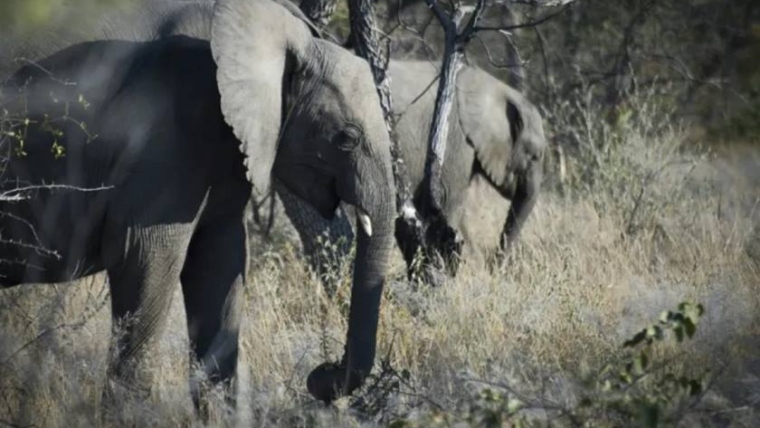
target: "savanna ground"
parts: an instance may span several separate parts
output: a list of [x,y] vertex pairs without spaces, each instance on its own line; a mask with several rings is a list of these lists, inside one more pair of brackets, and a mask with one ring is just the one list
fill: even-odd
[[[663,397],[661,421],[670,426],[760,427],[760,323],[760,229],[755,230],[760,192],[760,152],[749,144],[698,146],[702,138],[693,127],[684,127],[644,94],[614,121],[605,121],[594,108],[582,103],[559,106],[546,114],[549,131],[571,133],[580,144],[567,149],[566,180],[560,184],[555,161],[539,203],[512,258],[492,272],[479,262],[474,250],[456,278],[435,289],[406,282],[400,256],[395,258],[382,309],[376,377],[355,397],[326,406],[311,399],[304,380],[311,369],[326,359],[337,359],[342,354],[350,283],[349,271],[338,273],[338,291],[330,296],[303,264],[295,234],[280,217],[270,240],[256,247],[246,294],[247,314],[240,363],[238,412],[226,413],[220,393],[214,396],[210,426],[357,426],[365,424],[408,426],[510,426],[522,417],[530,426],[643,426],[638,398]],[[98,422],[111,327],[108,295],[101,276],[74,284],[21,287],[0,292],[0,426],[90,426]],[[105,409],[106,426],[202,426],[193,414],[187,386],[187,343],[181,296],[177,288],[168,325],[151,366],[157,382],[150,400],[138,401],[123,397],[118,408]],[[628,398],[600,385],[605,365],[623,367],[631,352],[623,342],[686,299],[703,304],[705,310],[692,340],[655,342],[646,373],[626,388]],[[473,208],[464,215],[465,232],[482,250],[494,245],[506,204],[482,185],[471,195]],[[690,397],[656,386],[664,373],[701,379],[702,388]]]

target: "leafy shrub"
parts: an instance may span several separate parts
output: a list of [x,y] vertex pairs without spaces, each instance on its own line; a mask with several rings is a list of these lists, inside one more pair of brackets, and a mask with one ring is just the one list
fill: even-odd
[[[575,408],[561,408],[552,403],[539,401],[529,402],[510,386],[484,382],[486,386],[473,395],[457,409],[432,411],[425,414],[399,418],[389,425],[394,428],[421,427],[531,427],[535,426],[558,427],[626,427],[657,428],[676,424],[685,414],[685,410],[695,405],[704,396],[706,372],[693,377],[676,374],[669,368],[673,360],[655,362],[656,345],[671,338],[680,343],[694,336],[698,322],[705,310],[702,305],[683,301],[675,311],[663,312],[658,322],[646,327],[623,344],[629,353],[617,363],[608,365],[588,380]],[[541,410],[546,418],[535,418],[535,410]],[[687,361],[688,355],[684,353],[678,357]]]

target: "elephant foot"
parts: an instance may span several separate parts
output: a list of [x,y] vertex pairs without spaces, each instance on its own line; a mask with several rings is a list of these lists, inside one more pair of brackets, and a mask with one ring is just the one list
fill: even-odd
[[351,376],[347,383],[347,369],[344,364],[330,363],[323,363],[314,369],[309,375],[307,379],[307,388],[310,394],[317,399],[328,404],[340,397],[349,394],[359,387],[363,382],[363,378],[359,376]]
[[426,232],[426,248],[430,259],[437,263],[439,267],[445,270],[448,275],[452,277],[456,276],[458,269],[464,241],[459,231],[450,226],[444,215],[438,215],[433,217],[428,226]]

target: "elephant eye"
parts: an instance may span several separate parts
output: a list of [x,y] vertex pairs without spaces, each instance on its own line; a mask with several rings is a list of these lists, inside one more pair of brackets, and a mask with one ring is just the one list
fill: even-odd
[[333,143],[340,149],[346,151],[353,151],[360,143],[362,139],[362,132],[354,125],[349,124],[343,129],[337,132],[333,138]]

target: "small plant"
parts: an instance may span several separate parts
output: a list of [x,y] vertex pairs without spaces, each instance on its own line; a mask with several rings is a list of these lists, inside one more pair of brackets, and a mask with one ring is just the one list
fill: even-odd
[[658,322],[643,329],[622,345],[631,353],[619,364],[606,366],[593,383],[593,391],[581,400],[578,413],[582,419],[598,419],[602,426],[656,428],[673,425],[686,407],[696,404],[703,395],[706,373],[693,377],[674,373],[667,368],[674,360],[658,364],[654,364],[652,356],[656,344],[665,341],[671,336],[679,343],[694,336],[699,318],[704,314],[703,305],[684,302],[679,305],[677,310],[663,312]]
[[0,93],[16,107],[16,110],[6,104],[0,104],[0,172],[12,156],[23,157],[28,155],[24,147],[31,129],[38,128],[51,139],[51,153],[56,160],[65,156],[66,146],[60,142],[64,140],[67,125],[71,125],[83,133],[86,143],[91,143],[98,136],[89,132],[85,121],[77,118],[75,112],[83,114],[92,106],[81,93],[75,101],[60,101],[53,92],[49,94],[53,107],[50,112],[46,113],[40,118],[31,117],[27,108],[26,90],[28,86],[23,86],[16,97],[12,97],[8,94]]
[[[676,311],[664,311],[658,322],[644,328],[622,344],[629,353],[616,363],[608,365],[584,384],[580,399],[574,408],[566,408],[542,398],[529,399],[507,386],[483,381],[486,387],[479,390],[455,409],[436,409],[421,415],[404,416],[392,422],[391,427],[435,427],[439,426],[478,427],[564,427],[657,428],[676,425],[687,409],[697,404],[705,392],[705,374],[692,377],[676,373],[672,370],[674,359],[655,364],[653,355],[656,345],[672,337],[679,344],[694,336],[698,321],[704,312],[703,305],[683,302]],[[532,418],[525,412],[530,409],[543,411],[548,417],[544,419]]]

